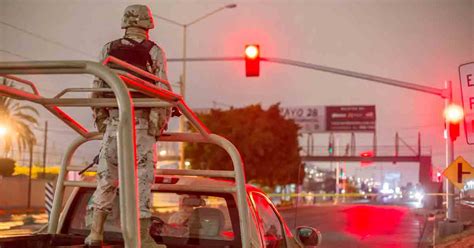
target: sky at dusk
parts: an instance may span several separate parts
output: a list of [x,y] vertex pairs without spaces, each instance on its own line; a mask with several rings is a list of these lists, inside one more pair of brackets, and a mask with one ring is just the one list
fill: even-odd
[[[0,61],[43,60],[97,60],[99,52],[106,42],[121,37],[120,21],[124,8],[130,4],[140,3],[149,5],[155,14],[183,23],[188,23],[213,10],[230,3],[237,3],[237,8],[224,10],[189,27],[187,48],[189,57],[209,57],[242,56],[244,44],[255,43],[261,45],[261,56],[289,59],[334,67],[441,88],[446,80],[453,81],[455,102],[460,103],[458,65],[474,61],[474,1],[468,0],[240,0],[233,1],[183,0],[128,1],[106,0],[0,0]],[[265,106],[279,102],[285,106],[342,105],[377,105],[377,143],[381,145],[393,145],[396,131],[410,144],[416,144],[418,131],[422,133],[422,146],[431,146],[434,166],[444,167],[443,111],[444,103],[440,97],[378,84],[367,81],[277,64],[261,63],[261,77],[246,79],[243,62],[189,62],[188,67],[186,97],[191,107],[200,108],[213,107],[213,101],[237,107],[260,103]],[[182,28],[156,19],[156,28],[149,34],[166,52],[168,58],[182,57]],[[67,87],[88,87],[93,79],[89,76],[26,76],[38,83],[40,92],[49,97]],[[76,134],[42,110],[41,122],[48,120],[52,129],[50,146],[54,145],[54,152],[60,153]],[[465,156],[468,161],[474,162],[473,150],[462,135],[456,143],[456,152]],[[93,128],[90,109],[67,109],[87,127]],[[181,73],[181,63],[169,62],[169,80],[177,82]],[[80,150],[80,157],[88,160],[95,152],[96,143]],[[372,135],[357,135],[357,145],[372,145]],[[328,134],[315,135],[315,144],[327,145]],[[400,169],[406,175],[416,174],[412,164]],[[338,135],[340,144],[348,144],[350,135]],[[17,29],[32,32],[27,34]]]

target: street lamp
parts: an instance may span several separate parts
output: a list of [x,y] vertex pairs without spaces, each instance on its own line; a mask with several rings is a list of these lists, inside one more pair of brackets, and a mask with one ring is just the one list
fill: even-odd
[[155,14],[153,16],[157,18],[178,26],[182,28],[183,28],[183,64],[181,83],[180,91],[182,96],[185,97],[185,92],[186,70],[186,60],[185,60],[187,56],[187,28],[192,25],[220,11],[225,9],[229,9],[237,7],[237,5],[235,4],[230,4],[223,6],[212,11],[198,18],[193,21],[184,24]]
[[[182,46],[183,52],[182,75],[180,81],[180,93],[184,100],[185,97],[186,77],[186,72],[187,38],[187,31],[188,27],[220,11],[226,9],[230,9],[238,6],[235,4],[229,4],[224,6],[223,6],[212,11],[198,18],[193,21],[184,24],[155,14],[153,16],[157,18],[178,26],[183,28],[183,44]],[[180,159],[179,168],[182,169],[184,168],[184,144],[180,142]],[[179,131],[183,133],[185,125],[183,116],[181,116],[179,122]]]
[[6,135],[8,131],[8,128],[6,126],[0,125],[0,137],[2,137]]

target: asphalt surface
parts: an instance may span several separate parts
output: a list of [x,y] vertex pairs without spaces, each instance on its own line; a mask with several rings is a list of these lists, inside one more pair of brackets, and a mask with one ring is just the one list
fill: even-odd
[[0,216],[0,238],[7,237],[23,235],[27,235],[37,230],[38,230],[48,222],[48,215],[45,213],[36,213],[32,214],[16,214]]
[[[281,210],[280,212],[291,229],[295,226],[311,226],[320,230],[322,234],[322,248],[379,248],[413,248],[418,247],[424,222],[424,218],[415,214],[409,206],[367,205],[325,205],[323,206],[304,206],[297,209],[299,210],[291,209]],[[295,212],[297,217],[295,222]]]

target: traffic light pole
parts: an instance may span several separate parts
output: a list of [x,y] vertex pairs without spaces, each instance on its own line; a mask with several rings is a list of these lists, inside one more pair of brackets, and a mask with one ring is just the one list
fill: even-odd
[[[184,99],[186,95],[186,67],[187,45],[187,29],[188,25],[183,25],[183,49],[182,74],[180,87],[180,91],[183,98]],[[185,150],[185,146],[184,142],[179,142],[179,148],[180,158],[178,166],[179,169],[184,169],[185,165],[185,153],[184,148]],[[185,118],[184,116],[180,116],[179,119],[179,132],[184,132],[186,128],[185,125],[186,125]]]
[[[455,192],[454,185],[446,179],[446,199],[447,211],[446,216],[447,220],[455,220],[454,208],[455,204],[454,195]],[[452,138],[452,134],[450,128],[448,128],[450,124],[446,117],[446,169],[454,160],[454,142]],[[453,101],[452,90],[452,81],[445,81],[445,87],[449,94],[447,98],[445,98],[445,108],[451,105]]]
[[[356,78],[362,79],[379,83],[407,89],[438,96],[444,99],[447,105],[451,104],[453,100],[452,93],[452,86],[451,82],[446,82],[446,87],[443,89],[402,81],[352,71],[304,62],[278,58],[269,58],[261,57],[260,60],[263,61],[288,65],[315,70]],[[186,61],[190,62],[197,61],[242,61],[246,59],[243,57],[199,57],[197,58],[182,58],[184,59],[174,58],[168,59],[169,62],[173,62]],[[454,220],[454,187],[451,183],[447,182],[446,190],[447,206],[447,214],[446,216],[448,220]],[[446,151],[446,167],[454,161],[453,144],[449,131],[449,128],[446,128],[447,132]]]
[[[449,93],[449,89],[441,89],[433,87],[421,85],[409,82],[401,81],[377,76],[341,69],[325,66],[309,63],[304,62],[285,59],[277,58],[271,58],[261,57],[260,60],[263,61],[282,64],[305,68],[320,71],[351,77],[356,78],[367,80],[397,87],[404,88],[417,91],[439,96],[444,99],[448,97]],[[188,58],[184,59],[180,58],[172,58],[168,59],[168,62],[181,62],[184,60],[188,62],[205,61],[242,61],[246,59],[243,57],[200,57],[196,58]]]

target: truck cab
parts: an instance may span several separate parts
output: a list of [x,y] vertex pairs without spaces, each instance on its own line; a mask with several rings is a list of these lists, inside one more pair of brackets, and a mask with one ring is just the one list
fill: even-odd
[[[153,222],[150,233],[157,244],[161,244],[171,248],[178,247],[242,247],[241,233],[239,223],[240,216],[246,213],[239,213],[236,203],[237,195],[231,192],[236,183],[228,180],[219,180],[201,177],[177,176],[157,176],[152,190],[153,208]],[[254,186],[246,185],[246,190],[248,202],[249,234],[251,247],[305,247],[292,234],[284,220],[264,192]],[[60,219],[62,228],[60,232],[68,235],[86,237],[89,230],[88,224],[90,216],[87,206],[93,193],[94,188],[81,188],[75,191],[65,207],[67,214]],[[105,227],[105,237],[106,245],[123,245],[120,226],[120,215],[118,199],[116,200],[112,214],[108,217]]]

